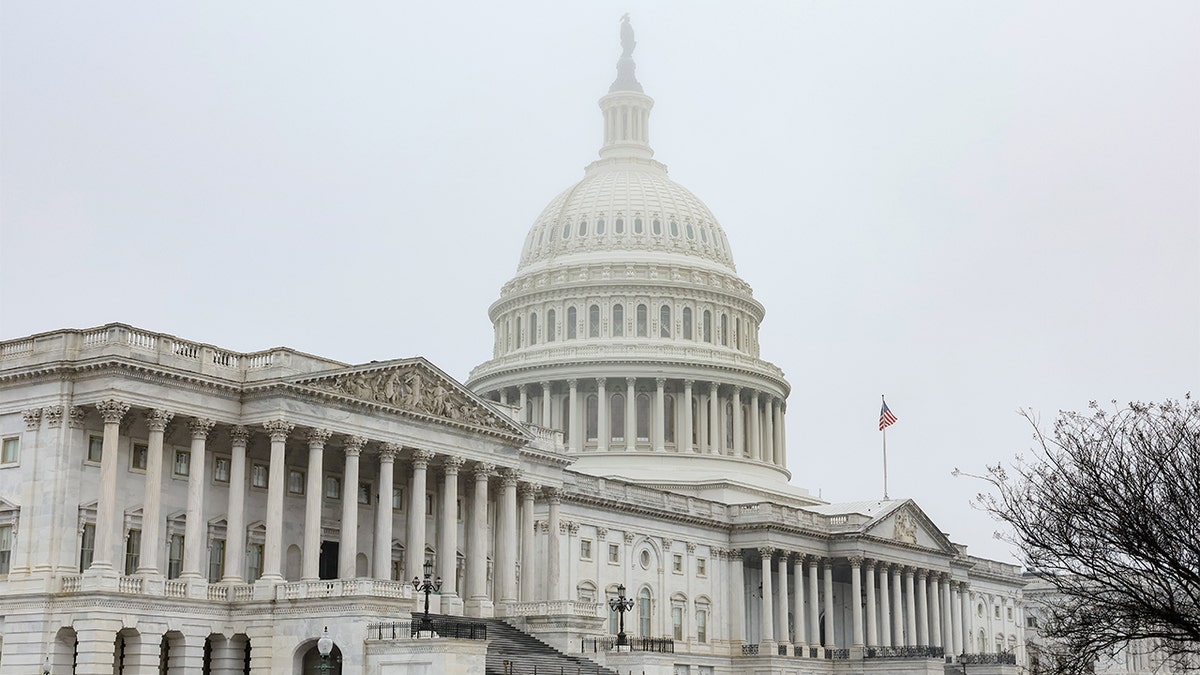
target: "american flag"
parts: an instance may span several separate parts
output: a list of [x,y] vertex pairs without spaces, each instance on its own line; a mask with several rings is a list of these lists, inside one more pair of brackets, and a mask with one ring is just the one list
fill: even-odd
[[886,403],[886,401],[883,401],[879,419],[879,430],[884,430],[884,429],[897,421],[897,417],[891,412]]

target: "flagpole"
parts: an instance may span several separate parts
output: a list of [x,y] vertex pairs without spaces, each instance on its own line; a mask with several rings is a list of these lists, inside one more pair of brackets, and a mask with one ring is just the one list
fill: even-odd
[[[883,449],[883,474],[884,500],[888,500],[887,475],[887,465],[886,442],[886,426],[882,429]],[[881,394],[881,402],[885,402],[884,395]]]

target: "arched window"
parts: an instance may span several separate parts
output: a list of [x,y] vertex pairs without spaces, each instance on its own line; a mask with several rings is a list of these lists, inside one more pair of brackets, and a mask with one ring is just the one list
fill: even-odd
[[734,324],[734,331],[735,345],[738,350],[743,350],[743,342],[740,318],[735,317]]
[[556,331],[557,327],[556,320],[556,309],[549,309],[547,312],[547,324],[546,329],[547,333],[546,338],[546,342],[553,342],[556,338]]
[[700,236],[702,243],[707,244],[708,240],[707,228],[705,226],[701,225],[699,229]]
[[708,310],[704,310],[703,315],[703,340],[708,343],[712,344],[712,329],[711,312]]
[[589,441],[595,441],[598,436],[598,400],[596,395],[589,395],[586,400],[586,421],[585,438]]
[[638,441],[648,441],[650,434],[650,397],[646,394],[638,394],[636,401],[636,432]]
[[571,416],[570,401],[570,397],[564,397],[561,402],[561,430],[563,433],[565,442],[570,440],[570,420]]
[[690,223],[686,223],[686,235],[689,240],[694,240],[695,236],[693,225]]
[[660,336],[666,338],[671,337],[671,310],[670,306],[665,304],[660,307]]
[[693,330],[692,311],[690,307],[685,307],[682,311],[682,338],[690,341],[693,337]]
[[734,448],[733,410],[732,402],[727,402],[725,408],[725,434],[726,448],[730,450]]
[[692,417],[693,421],[692,428],[692,446],[694,452],[699,452],[700,432],[701,425],[695,422],[700,419],[699,413],[700,411],[700,405],[698,397],[693,396],[690,403],[692,412]]
[[516,319],[516,347],[519,348],[522,346],[522,319],[518,316]]
[[600,337],[600,310],[598,305],[593,304],[589,307],[588,320],[588,337],[592,338],[596,338]]
[[723,313],[720,319],[720,324],[721,342],[722,346],[729,346],[728,335],[729,337],[728,328],[728,319],[727,315]]
[[648,337],[648,313],[647,306],[643,304],[639,304],[636,309],[636,325],[637,337]]
[[575,307],[569,307],[567,311],[566,339],[575,339],[577,330],[577,312]]
[[670,235],[673,237],[679,237],[679,229],[678,224],[676,220],[672,219],[670,222]]
[[562,240],[569,240],[571,232],[571,228],[570,223],[564,223],[562,231]]
[[614,230],[615,234],[623,234],[624,230],[624,222],[623,218],[616,218],[614,225]]
[[611,311],[611,335],[618,337],[623,336],[624,319],[623,312],[623,305],[619,303],[613,305]]
[[605,221],[603,218],[599,218],[596,222],[596,234],[601,235],[605,233]]
[[706,603],[698,603],[696,613],[696,638],[699,643],[707,643],[707,622],[709,610],[709,605]]
[[587,234],[587,226],[588,224],[586,220],[580,220],[578,232],[579,236],[583,236]]
[[660,219],[655,218],[652,222],[652,233],[655,235],[662,235],[662,227]]
[[664,398],[664,440],[668,443],[675,443],[675,401],[674,396],[668,394]]
[[634,220],[633,230],[635,234],[644,234],[644,227],[642,219],[639,217]]
[[538,340],[538,314],[535,312],[531,312],[529,318],[529,339],[528,341],[530,345],[536,345]]
[[643,587],[640,591],[638,597],[638,605],[639,635],[643,637],[651,637],[651,596],[648,588]]
[[625,396],[619,393],[615,393],[610,396],[609,410],[610,422],[610,438],[614,441],[624,441],[625,429]]

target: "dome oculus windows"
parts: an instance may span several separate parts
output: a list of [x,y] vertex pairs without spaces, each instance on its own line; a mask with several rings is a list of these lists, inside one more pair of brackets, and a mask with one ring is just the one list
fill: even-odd
[[562,240],[567,240],[570,238],[571,228],[570,223],[566,223],[563,225],[562,236]]
[[579,236],[584,236],[587,234],[587,230],[588,224],[586,218],[585,220],[581,220],[579,224],[579,228],[578,232]]

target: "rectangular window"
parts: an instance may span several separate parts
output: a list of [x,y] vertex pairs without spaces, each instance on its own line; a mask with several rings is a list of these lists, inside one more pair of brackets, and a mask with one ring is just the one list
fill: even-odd
[[229,457],[215,456],[213,462],[213,478],[214,482],[227,484],[230,480],[230,471],[231,461]]
[[95,525],[91,523],[87,523],[83,527],[80,546],[80,573],[89,568],[92,563],[94,557],[95,537]]
[[620,549],[618,544],[609,544],[608,553],[608,561],[612,564],[618,564],[620,560]]
[[[434,513],[433,500],[433,494],[427,493],[425,497],[425,513],[427,518],[432,517]],[[462,511],[460,502],[457,509],[458,513],[458,520],[461,520],[461,515]]]
[[324,483],[324,495],[326,499],[337,500],[341,500],[342,484],[341,478],[336,476],[326,476]]
[[88,444],[87,459],[88,462],[98,463],[101,462],[103,449],[103,438],[100,436],[89,436]]
[[246,578],[248,582],[255,582],[261,575],[263,556],[263,544],[252,543],[247,546],[246,557]]
[[1036,616],[1026,616],[1026,627],[1034,629],[1038,629],[1038,621]]
[[706,558],[698,558],[696,561],[696,572],[697,576],[702,577],[706,576]]
[[225,539],[214,539],[209,550],[208,577],[209,583],[218,583],[224,575]]
[[0,449],[0,463],[15,463],[19,461],[19,450],[20,440],[17,436],[3,439],[2,444],[2,449]]
[[592,560],[592,542],[586,539],[580,540],[580,558],[583,560]]
[[358,486],[358,495],[357,499],[359,504],[364,505],[371,505],[372,486],[370,483],[364,482],[360,482]]
[[1001,610],[999,605],[995,605],[997,606],[994,606],[994,618],[996,619],[1000,619],[1001,617]]
[[676,640],[683,640],[683,628],[682,624],[683,612],[683,608],[678,606],[674,606],[671,611],[673,630],[673,638]]
[[13,527],[9,525],[0,526],[0,575],[6,575],[10,572],[11,558],[11,554],[13,542],[12,533]]
[[267,489],[269,474],[267,465],[257,463],[252,466],[251,475],[251,487],[258,488]]
[[1013,608],[1008,606],[1007,611],[1007,620],[1012,622],[1013,618]]
[[183,477],[189,476],[190,472],[191,451],[176,450],[175,454],[174,463],[174,476]]
[[707,642],[707,616],[708,612],[704,608],[697,611],[696,617],[697,641],[703,643]]
[[145,444],[137,444],[135,443],[132,448],[130,462],[130,466],[131,470],[145,471],[147,467],[148,457],[148,446]]
[[124,575],[132,575],[137,571],[140,561],[141,530],[136,529],[132,529],[128,531],[126,539],[124,569]]
[[680,554],[673,554],[672,559],[672,569],[674,573],[683,574],[683,556]]
[[181,573],[182,561],[184,549],[184,536],[181,534],[171,534],[169,541],[169,548],[167,578],[172,579],[178,578]]
[[298,469],[288,469],[287,489],[289,494],[298,495],[303,495],[305,490],[305,471]]
[[403,488],[397,487],[393,487],[391,501],[392,499],[392,506],[393,510],[397,510],[404,511],[404,498]]
[[[463,521],[463,508],[462,499],[460,498],[456,500],[456,519],[459,523]],[[431,511],[431,505],[427,503],[427,511]]]

